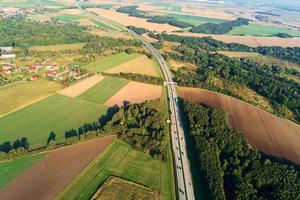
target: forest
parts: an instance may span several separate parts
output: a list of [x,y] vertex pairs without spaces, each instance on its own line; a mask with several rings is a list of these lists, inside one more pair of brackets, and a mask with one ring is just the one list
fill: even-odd
[[[228,120],[225,111],[211,109],[198,104],[193,103],[189,101],[183,101],[182,105],[184,110],[183,116],[187,125],[186,129],[191,142],[190,143],[192,150],[196,157],[194,164],[195,168],[201,173],[202,177],[201,182],[203,183],[202,187],[208,191],[208,199],[223,200],[228,199],[235,200],[248,199],[254,200],[258,199],[262,200],[267,199],[286,200],[299,199],[300,183],[300,175],[299,168],[295,165],[291,163],[285,164],[269,157],[267,158],[255,149],[250,148],[242,134],[228,126]],[[201,177],[193,177],[196,179]]]
[[142,35],[147,32],[149,32],[149,30],[144,28],[141,28],[133,26],[127,26],[127,28],[131,30],[140,35]]
[[140,74],[134,73],[125,73],[121,72],[119,73],[112,74],[110,73],[102,73],[103,75],[108,76],[119,78],[121,78],[131,80],[133,81],[145,83],[157,85],[163,85],[164,79],[158,77],[147,75]]
[[220,35],[223,34],[230,32],[234,27],[238,27],[244,25],[248,25],[250,20],[242,18],[239,18],[233,21],[225,22],[224,22],[220,24],[210,23],[208,23],[202,24],[192,28],[190,31],[190,32],[195,33],[214,34]]

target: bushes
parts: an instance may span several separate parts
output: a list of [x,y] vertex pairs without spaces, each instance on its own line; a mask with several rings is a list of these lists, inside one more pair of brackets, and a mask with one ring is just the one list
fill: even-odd
[[131,30],[140,35],[142,35],[147,32],[149,32],[149,30],[144,28],[137,27],[133,26],[127,26],[127,28]]
[[122,73],[114,74],[106,73],[102,73],[103,75],[108,76],[112,76],[112,77],[128,79],[134,81],[146,83],[157,85],[162,85],[164,81],[164,79],[152,76],[139,74],[131,73],[126,73],[120,72]]

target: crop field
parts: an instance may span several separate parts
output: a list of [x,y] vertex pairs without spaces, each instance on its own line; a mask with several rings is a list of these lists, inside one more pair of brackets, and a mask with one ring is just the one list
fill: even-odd
[[158,64],[155,60],[151,59],[144,55],[141,55],[141,56],[119,65],[119,66],[113,68],[106,71],[104,72],[109,73],[118,73],[122,72],[127,73],[135,73],[153,76],[160,77],[162,77],[162,73],[161,72]]
[[0,189],[6,185],[16,177],[36,163],[39,160],[45,157],[47,155],[45,154],[36,154],[38,155],[31,156],[27,156],[19,159],[6,162],[0,163],[0,178],[1,176],[0,183]]
[[286,28],[273,26],[265,25],[250,23],[249,25],[245,25],[238,27],[233,28],[228,34],[231,35],[237,35],[256,36],[272,36],[273,34],[280,33],[285,33],[289,34],[293,36],[300,36],[300,31],[293,30]]
[[183,21],[189,23],[193,25],[198,25],[208,23],[222,23],[227,21],[228,20],[214,18],[204,17],[197,16],[193,15],[177,14],[173,13],[165,13],[166,16],[173,17],[181,21]]
[[0,118],[0,124],[1,130],[0,139],[0,143],[7,141],[13,141],[22,137],[27,137],[30,144],[31,149],[45,146],[50,132],[55,131],[57,142],[64,142],[64,132],[72,128],[77,128],[83,124],[83,123],[97,121],[100,116],[106,113],[107,107],[94,102],[89,101],[78,98],[70,98],[56,94],[43,100]]
[[77,43],[73,44],[60,44],[56,45],[42,46],[32,46],[28,49],[30,50],[39,51],[56,51],[69,50],[73,50],[82,49],[84,47],[85,43]]
[[140,54],[133,53],[135,54],[119,53],[121,54],[116,54],[102,59],[89,64],[82,67],[90,71],[95,73],[98,72],[103,72],[115,67],[116,67],[119,65],[129,61],[138,57]]
[[61,88],[62,87],[58,84],[52,81],[42,80],[35,80],[37,81],[25,82],[19,82],[0,87],[0,116],[6,114],[15,110],[31,104],[36,102],[52,94],[53,94]]
[[83,16],[77,15],[67,14],[64,14],[56,16],[53,18],[55,19],[68,22],[76,21],[84,18]]
[[7,6],[19,8],[30,8],[36,6],[36,2],[32,1],[33,0],[19,1],[19,2],[12,0],[0,0],[0,6]]
[[105,103],[108,99],[112,96],[127,84],[128,82],[127,80],[114,78],[110,77],[107,77],[99,83],[97,84],[86,92],[84,93],[80,96],[82,99],[94,102],[101,104]]
[[69,199],[78,199],[89,200],[103,182],[110,176],[116,176],[151,188],[160,191],[163,199],[172,199],[172,189],[170,185],[171,177],[165,176],[168,172],[167,163],[154,159],[150,156],[141,152],[134,150],[127,144],[116,139],[113,144],[108,147],[102,155],[101,155],[69,185],[55,198],[60,200]]
[[179,88],[179,93],[182,98],[206,105],[212,108],[222,109],[227,112],[230,126],[242,132],[242,133],[248,141],[250,145],[263,152],[274,156],[281,157],[292,161],[300,165],[300,126],[288,120],[280,118],[268,112],[229,96],[207,90],[190,88]]
[[136,103],[140,103],[149,100],[158,99],[162,97],[162,87],[160,86],[142,83],[136,82],[131,81],[124,87],[116,93],[109,99],[105,103],[105,105],[110,106],[119,105],[117,106],[122,106],[125,102]]
[[134,195],[135,199],[144,199],[159,200],[159,194],[157,191],[129,181],[115,177],[109,177],[103,184],[97,192],[93,197],[93,199],[98,200],[126,200],[131,199],[132,195],[133,197]]
[[89,19],[90,21],[98,26],[102,27],[103,29],[110,30],[115,30],[113,27],[99,21],[100,20],[93,19]]
[[52,199],[62,190],[104,150],[116,137],[112,134],[111,136],[106,136],[88,141],[58,149],[54,151],[49,152],[44,158],[37,162],[31,167],[11,182],[5,187],[0,192],[1,199]]
[[39,0],[43,3],[42,4],[50,6],[66,6],[66,4],[62,2],[58,1],[48,0]]

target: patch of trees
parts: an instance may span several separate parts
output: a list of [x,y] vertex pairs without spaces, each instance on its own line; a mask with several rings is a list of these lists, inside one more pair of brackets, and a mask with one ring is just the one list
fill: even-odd
[[289,34],[285,33],[278,33],[271,35],[275,37],[286,38],[293,38],[293,36]]
[[163,160],[165,157],[166,146],[165,145],[165,119],[162,111],[158,108],[160,103],[157,99],[156,101],[151,101],[139,104],[128,104],[114,111],[112,115],[105,119],[99,119],[99,122],[90,123],[86,123],[77,130],[73,129],[70,130],[65,133],[65,139],[67,144],[75,143],[79,141],[90,139],[98,136],[104,133],[117,134],[119,139],[131,145],[132,148],[147,153],[153,157]]
[[205,177],[205,181],[201,180],[207,187],[209,191],[209,199],[221,199],[219,200],[230,199],[234,200],[243,199],[273,199],[282,200],[299,198],[300,182],[300,174],[297,168],[294,164],[284,164],[273,159],[267,159],[260,153],[254,149],[250,148],[242,134],[228,126],[227,114],[221,110],[215,110],[187,101],[183,101],[184,115],[187,123],[191,140],[191,147],[197,156],[197,160],[195,161],[196,167],[201,173]]
[[249,19],[239,18],[233,21],[225,22],[219,24],[211,23],[202,24],[194,27],[190,30],[190,32],[195,33],[214,34],[224,34],[230,32],[234,27],[238,27],[244,25],[248,25],[249,23]]
[[103,75],[108,76],[119,78],[121,78],[131,80],[133,81],[145,83],[157,85],[163,85],[165,79],[157,77],[148,75],[141,74],[135,73],[125,73],[121,72],[119,73],[113,73],[115,74],[107,73],[102,73]]
[[0,75],[0,86],[4,85],[11,82],[11,81],[5,78]]
[[177,19],[173,17],[163,16],[155,16],[151,15],[144,11],[138,10],[138,6],[124,6],[126,7],[121,7],[117,9],[117,13],[118,12],[129,14],[129,16],[132,16],[147,19],[148,22],[163,24],[167,24],[175,26],[181,28],[185,28],[194,26],[186,22],[180,21]]
[[257,51],[262,54],[265,55],[272,56],[281,59],[297,63],[298,64],[300,64],[300,49],[299,47],[295,47],[291,48],[291,47],[286,48],[278,47],[257,47]]
[[29,148],[29,144],[27,138],[25,137],[23,137],[20,139],[15,140],[11,145],[11,142],[7,141],[1,144],[0,145],[0,160],[14,159],[15,158],[22,156],[27,152]]
[[19,16],[15,17],[11,17],[0,21],[0,46],[15,46],[22,47],[20,46],[41,45],[48,45],[70,43],[87,42],[97,37],[87,32],[87,28],[76,24],[70,23],[65,24],[53,21],[39,22],[35,21],[31,21]]
[[149,30],[144,28],[137,27],[133,26],[127,26],[127,28],[131,30],[140,35],[142,35],[147,32],[149,32]]

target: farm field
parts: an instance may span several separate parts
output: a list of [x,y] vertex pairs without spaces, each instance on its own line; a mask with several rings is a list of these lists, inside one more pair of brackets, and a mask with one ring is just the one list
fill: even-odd
[[93,199],[98,200],[125,200],[129,199],[133,196],[137,199],[144,199],[159,200],[159,194],[158,192],[154,190],[135,183],[127,181],[126,180],[115,177],[109,177],[103,184],[97,192],[93,197]]
[[128,73],[135,73],[153,76],[160,77],[162,77],[162,73],[161,72],[158,64],[155,60],[151,59],[144,55],[143,55],[124,63],[119,65],[119,66],[112,68],[104,72],[109,73],[121,73],[119,72]]
[[227,112],[230,126],[242,132],[242,133],[248,141],[250,145],[267,154],[284,158],[290,160],[296,164],[300,164],[300,136],[299,138],[300,130],[300,126],[292,122],[278,117],[268,112],[234,98],[222,94],[201,89],[189,88],[179,88],[179,93],[182,98],[206,105],[212,108],[223,109]]
[[154,159],[150,156],[141,152],[134,150],[127,144],[116,139],[113,144],[108,147],[102,155],[101,155],[69,185],[55,198],[60,200],[69,199],[73,199],[75,198],[85,200],[89,199],[97,190],[100,185],[110,176],[116,176],[160,191],[161,197],[164,199],[172,199],[172,189],[170,185],[170,181],[171,177],[168,177],[167,162],[163,162]]
[[128,54],[123,52],[123,53],[116,54],[102,59],[89,64],[82,67],[90,71],[95,73],[98,72],[103,72],[112,68],[116,67],[121,64],[127,62],[140,56],[140,54],[132,53],[134,54]]
[[22,1],[18,2],[13,0],[0,0],[0,6],[9,6],[19,8],[30,8],[36,6],[36,2],[30,0]]
[[148,84],[136,82],[131,81],[124,87],[118,92],[105,102],[105,105],[109,106],[113,106],[115,105],[122,106],[125,102],[136,103],[140,103],[149,100],[157,99],[162,97],[162,86],[160,86]]
[[118,11],[113,10],[109,10],[93,8],[91,8],[86,10],[96,13],[100,16],[111,20],[123,25],[127,26],[131,26],[142,27],[148,29],[152,31],[156,31],[160,32],[165,31],[173,31],[181,29],[167,24],[160,24],[148,22],[144,19],[135,17],[129,16],[127,14],[116,12]]
[[83,16],[77,15],[66,14],[62,14],[62,15],[55,16],[54,19],[63,21],[68,22],[76,21],[84,18]]
[[73,145],[58,149],[49,153],[41,160],[37,162],[31,167],[11,182],[0,191],[1,198],[6,199],[42,199],[49,200],[54,198],[57,193],[58,193],[66,186],[83,170],[112,142],[116,137],[113,135],[99,138]]
[[95,19],[89,19],[90,21],[98,26],[99,26],[107,30],[115,30],[113,27],[99,21]]
[[45,154],[36,154],[38,155],[31,156],[27,156],[19,159],[6,162],[0,163],[0,178],[1,176],[0,183],[0,189],[3,187],[27,169],[29,168],[41,159],[45,157],[47,155]]
[[74,44],[60,44],[56,45],[40,46],[32,46],[28,49],[30,50],[39,51],[54,51],[71,50],[82,49],[84,47],[85,43],[76,43]]
[[272,36],[273,34],[280,33],[286,33],[290,35],[299,37],[300,35],[300,31],[293,30],[286,28],[273,26],[267,25],[257,24],[251,23],[248,25],[244,25],[239,27],[235,27],[227,34],[230,35],[237,35],[256,36]]
[[54,131],[56,135],[56,142],[64,142],[64,132],[72,128],[77,128],[83,124],[83,123],[97,121],[100,116],[106,113],[107,107],[94,102],[89,101],[78,98],[70,98],[56,94],[36,103],[22,109],[0,118],[0,124],[1,130],[0,139],[0,143],[7,141],[13,141],[22,137],[27,137],[31,148],[32,149],[45,146],[50,132]]
[[185,32],[183,33],[171,33],[174,34],[183,36],[200,37],[206,37],[211,36],[213,39],[221,41],[227,43],[238,43],[247,45],[251,47],[264,46],[271,46],[292,47],[300,47],[300,39],[299,37],[291,38],[268,37],[261,37],[247,36],[227,35],[208,35],[204,34],[192,33]]
[[35,80],[37,81],[23,82],[18,82],[4,86],[0,87],[0,116],[6,114],[15,110],[31,104],[36,102],[52,94],[53,94],[61,88],[62,87],[58,84],[52,81],[42,80]]
[[98,76],[96,75],[89,78],[83,80],[73,85],[58,92],[59,94],[70,97],[76,97],[88,90],[104,79],[104,77],[102,76]]
[[82,99],[101,104],[105,103],[107,100],[122,88],[128,83],[128,81],[124,79],[120,79],[109,77],[106,78],[86,92],[84,93],[80,96]]

